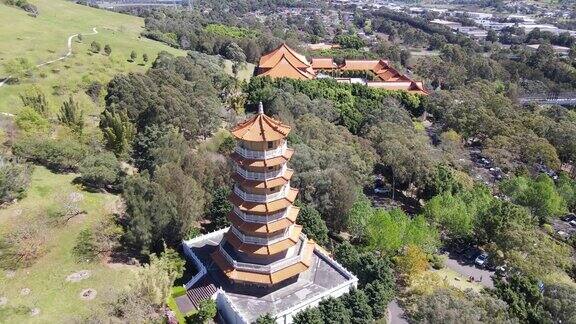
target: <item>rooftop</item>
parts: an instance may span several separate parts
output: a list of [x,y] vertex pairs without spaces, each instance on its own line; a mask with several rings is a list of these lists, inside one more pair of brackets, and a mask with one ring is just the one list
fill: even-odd
[[286,137],[290,131],[290,126],[286,125],[279,121],[267,116],[263,112],[259,111],[259,113],[234,127],[231,132],[232,132],[233,136],[240,140],[259,142],[274,141],[282,139]]
[[214,286],[222,288],[239,313],[249,322],[255,321],[259,315],[267,313],[278,314],[320,297],[341,286],[357,280],[354,276],[333,260],[329,258],[321,248],[315,248],[310,263],[310,267],[293,280],[288,280],[281,286],[271,291],[264,290],[260,287],[251,287],[230,283],[219,269],[210,256],[218,247],[223,238],[224,231],[219,231],[188,241],[184,242],[192,251],[206,268],[208,278]]

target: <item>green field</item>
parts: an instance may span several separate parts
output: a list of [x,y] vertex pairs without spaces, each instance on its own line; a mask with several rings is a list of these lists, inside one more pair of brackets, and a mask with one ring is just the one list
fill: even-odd
[[[8,298],[7,307],[23,306],[40,309],[40,313],[33,317],[28,313],[2,318],[0,309],[0,322],[21,323],[25,322],[38,323],[61,323],[80,318],[112,297],[114,292],[126,286],[132,277],[133,267],[122,265],[112,266],[101,263],[81,264],[77,263],[71,253],[78,233],[84,228],[100,220],[105,215],[112,213],[119,197],[108,194],[87,192],[72,183],[77,174],[55,174],[42,167],[36,167],[34,171],[32,181],[26,198],[0,211],[0,235],[4,235],[16,226],[35,221],[43,222],[47,220],[46,210],[66,195],[75,192],[81,194],[80,208],[88,213],[69,221],[66,225],[58,226],[46,225],[45,229],[48,238],[46,242],[46,253],[42,256],[30,267],[17,270],[13,276],[3,270],[0,274],[0,297]],[[65,281],[67,276],[80,270],[90,270],[93,274],[87,279],[74,283]],[[95,299],[88,301],[79,299],[81,291],[88,288],[96,289],[97,294]],[[20,294],[25,287],[31,290],[27,296]]]
[[[185,52],[139,36],[145,23],[142,18],[92,8],[61,0],[29,0],[38,7],[40,14],[37,18],[30,17],[21,9],[0,4],[0,21],[10,23],[0,30],[0,76],[6,76],[4,64],[14,58],[25,58],[35,65],[64,56],[67,52],[67,38],[76,33],[85,34],[81,43],[74,37],[72,44],[73,55],[64,60],[33,70],[33,76],[16,85],[5,85],[0,88],[0,112],[17,113],[22,106],[18,94],[35,84],[47,94],[49,103],[54,111],[58,109],[62,101],[73,93],[89,113],[95,113],[99,110],[97,104],[92,103],[84,93],[83,88],[93,81],[107,82],[114,74],[132,71],[145,71],[160,51],[167,51],[177,55],[185,55]],[[110,45],[113,53],[109,56],[89,52],[91,41],[98,41],[103,48],[106,44]],[[132,49],[137,52],[138,57],[134,63],[128,61]],[[149,60],[147,64],[143,64],[142,53],[148,54]],[[99,34],[89,36],[95,26]]]

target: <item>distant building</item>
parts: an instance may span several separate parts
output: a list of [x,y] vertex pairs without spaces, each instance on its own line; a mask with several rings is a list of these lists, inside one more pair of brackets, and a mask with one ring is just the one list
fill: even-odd
[[424,87],[422,82],[413,80],[395,69],[385,60],[352,60],[346,59],[342,64],[338,64],[331,58],[312,58],[311,62],[304,56],[296,52],[285,44],[281,44],[279,47],[261,57],[256,72],[257,76],[268,76],[272,78],[280,78],[284,77],[296,79],[307,80],[330,77],[335,78],[338,82],[349,83],[362,83],[370,87],[376,87],[391,90],[400,90],[423,95],[429,94]]
[[[569,55],[570,49],[571,48],[560,46],[552,45],[552,47],[554,51],[557,55],[565,57]],[[527,47],[533,50],[537,50],[541,45],[542,44],[533,44],[531,45],[527,45]]]
[[[302,233],[302,226],[295,223],[300,209],[293,204],[299,191],[289,185],[294,171],[286,166],[295,151],[287,147],[287,137],[290,131],[290,127],[264,114],[261,104],[258,114],[234,127],[231,132],[237,143],[231,158],[235,166],[235,186],[229,199],[234,208],[228,217],[231,223],[230,227],[183,242],[183,248],[187,258],[195,264],[198,272],[186,285],[187,294],[176,299],[180,311],[187,312],[198,307],[200,301],[211,298],[216,300],[220,322],[242,324],[254,323],[260,315],[269,314],[275,318],[277,323],[290,324],[294,315],[308,307],[316,306],[322,299],[341,296],[357,285],[357,278],[329,256],[327,252]],[[290,65],[295,58],[286,59],[286,55],[281,55],[278,60]],[[295,67],[302,74],[308,73]]]

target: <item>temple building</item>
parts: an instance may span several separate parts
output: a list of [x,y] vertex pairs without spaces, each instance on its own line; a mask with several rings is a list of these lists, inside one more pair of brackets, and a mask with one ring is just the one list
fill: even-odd
[[343,83],[361,83],[371,87],[380,88],[390,90],[400,90],[423,95],[427,95],[428,91],[424,88],[422,81],[415,81],[395,69],[385,60],[345,60],[340,64],[336,63],[333,58],[313,58],[309,61],[302,55],[298,53],[284,43],[271,52],[262,56],[259,61],[256,71],[256,76],[268,76],[272,78],[279,78],[284,77],[289,78],[306,80],[329,77]]
[[[217,302],[219,319],[226,323],[253,323],[260,315],[269,314],[276,318],[277,323],[291,323],[293,315],[307,307],[316,306],[323,298],[340,296],[357,285],[357,278],[329,256],[327,252],[302,233],[302,227],[296,224],[299,208],[292,205],[299,191],[289,185],[294,171],[286,166],[295,151],[287,147],[287,138],[290,127],[264,114],[261,103],[258,114],[234,127],[231,132],[237,143],[230,157],[235,167],[235,185],[229,198],[234,208],[228,217],[231,223],[230,227],[183,242],[184,250],[189,260],[194,263],[198,273],[186,283],[187,294],[175,300],[183,313],[198,307],[200,300],[212,298]],[[288,51],[273,59],[288,62],[290,66],[298,66],[296,61],[303,59]]]

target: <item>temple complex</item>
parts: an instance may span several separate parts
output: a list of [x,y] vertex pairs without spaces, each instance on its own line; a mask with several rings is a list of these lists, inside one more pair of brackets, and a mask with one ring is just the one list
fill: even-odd
[[[195,264],[199,272],[186,283],[187,294],[176,300],[183,313],[196,307],[202,299],[211,298],[216,299],[220,320],[229,323],[253,323],[260,315],[270,313],[278,323],[291,323],[293,315],[307,307],[314,306],[321,300],[330,296],[337,297],[347,292],[358,283],[356,277],[328,256],[327,252],[303,234],[301,226],[296,224],[299,209],[292,205],[299,191],[289,185],[294,171],[286,166],[295,151],[287,147],[287,137],[291,127],[264,114],[261,103],[257,114],[234,127],[231,132],[238,143],[230,157],[235,167],[235,185],[230,196],[233,209],[228,217],[231,223],[230,227],[183,242],[184,250],[189,260]],[[296,67],[305,60],[286,49],[284,53],[269,58]],[[303,74],[308,73],[303,66],[303,70],[295,68]]]
[[331,58],[313,58],[309,61],[302,55],[298,53],[284,43],[271,52],[262,56],[259,61],[256,71],[256,75],[261,76],[268,76],[272,78],[279,78],[284,77],[289,78],[306,80],[330,77],[335,79],[339,82],[346,83],[362,83],[370,87],[374,87],[389,90],[400,90],[423,95],[429,94],[421,81],[415,81],[395,69],[385,60],[350,60],[346,59],[343,63],[338,64]]

